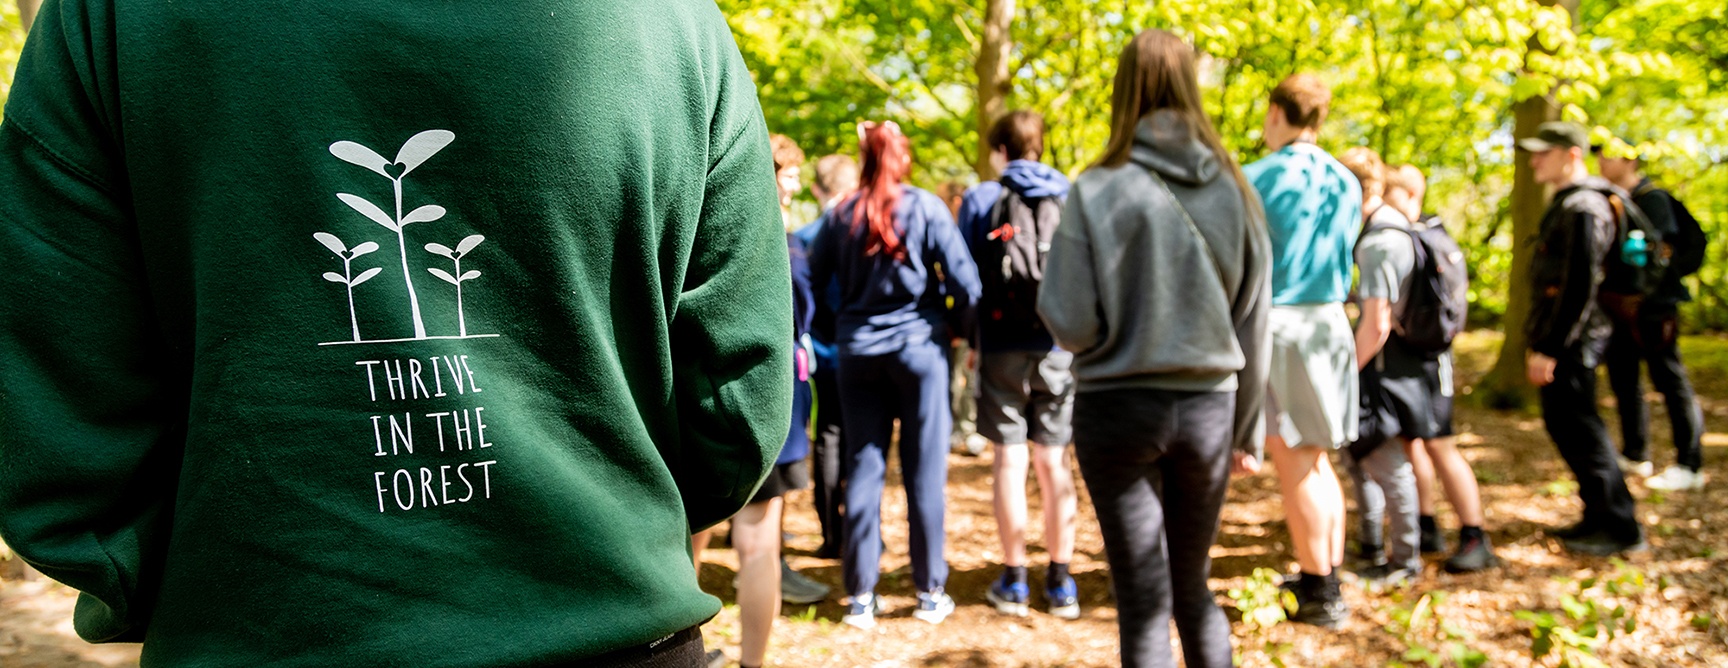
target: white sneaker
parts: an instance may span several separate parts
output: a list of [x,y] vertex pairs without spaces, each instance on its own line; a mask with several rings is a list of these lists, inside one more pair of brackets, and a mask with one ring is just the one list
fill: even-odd
[[1647,478],[1653,474],[1654,470],[1654,466],[1652,462],[1648,461],[1634,461],[1629,459],[1622,455],[1616,455],[1620,468],[1624,474]]
[[917,594],[918,604],[912,615],[916,618],[932,624],[941,624],[955,609],[955,604],[951,597],[939,589],[934,592]]
[[1648,478],[1645,482],[1645,486],[1650,490],[1668,491],[1699,490],[1703,488],[1705,480],[1704,474],[1700,471],[1696,471],[1677,465],[1673,465],[1664,470],[1660,475]]
[[876,625],[875,616],[880,607],[880,602],[874,594],[865,594],[852,597],[847,614],[843,616],[841,622],[859,629],[866,630],[873,629]]

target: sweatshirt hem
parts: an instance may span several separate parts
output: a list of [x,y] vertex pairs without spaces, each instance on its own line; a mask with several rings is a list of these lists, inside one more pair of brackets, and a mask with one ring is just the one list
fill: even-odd
[[1195,392],[1228,392],[1238,390],[1237,372],[1208,373],[1194,372],[1190,373],[1158,373],[1121,377],[1090,379],[1083,378],[1078,381],[1076,391],[1080,393],[1129,389],[1148,389]]

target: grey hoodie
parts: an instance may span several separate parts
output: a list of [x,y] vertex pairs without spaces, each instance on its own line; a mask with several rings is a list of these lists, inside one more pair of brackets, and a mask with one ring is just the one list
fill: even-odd
[[[1037,308],[1059,346],[1074,353],[1079,392],[1132,388],[1237,392],[1234,449],[1259,456],[1264,433],[1263,410],[1269,361],[1270,245],[1263,221],[1245,207],[1242,192],[1179,115],[1165,109],[1140,120],[1130,163],[1115,168],[1095,167],[1081,174],[1069,196],[1049,254]],[[1203,244],[1182,217],[1185,208],[1203,239]],[[1163,178],[1169,194],[1154,180],[1153,171]]]

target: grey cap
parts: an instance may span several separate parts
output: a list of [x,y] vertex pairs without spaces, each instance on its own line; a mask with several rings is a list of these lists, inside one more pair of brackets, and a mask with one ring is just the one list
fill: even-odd
[[1540,124],[1535,135],[1517,141],[1517,146],[1529,152],[1542,152],[1557,148],[1579,148],[1588,149],[1590,145],[1587,132],[1583,127],[1575,123],[1563,121],[1553,121]]

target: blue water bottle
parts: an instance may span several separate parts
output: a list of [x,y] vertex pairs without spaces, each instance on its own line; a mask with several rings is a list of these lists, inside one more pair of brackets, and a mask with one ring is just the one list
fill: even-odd
[[1622,262],[1630,266],[1643,267],[1648,263],[1648,247],[1644,232],[1640,230],[1631,230],[1622,248]]

